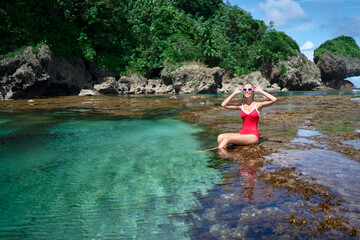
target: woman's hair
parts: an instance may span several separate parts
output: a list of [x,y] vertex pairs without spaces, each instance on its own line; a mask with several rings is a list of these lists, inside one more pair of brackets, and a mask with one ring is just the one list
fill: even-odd
[[[244,86],[248,84],[252,86],[254,89],[255,85],[253,84],[248,82],[244,84]],[[242,104],[246,103],[245,97],[243,93]],[[254,99],[254,95],[256,94],[253,94],[252,99],[253,101]]]

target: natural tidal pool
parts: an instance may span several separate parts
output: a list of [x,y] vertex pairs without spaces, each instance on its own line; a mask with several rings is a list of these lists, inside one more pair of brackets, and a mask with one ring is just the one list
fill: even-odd
[[0,239],[357,239],[360,226],[359,176],[360,164],[359,139],[360,119],[359,102],[352,100],[358,96],[358,92],[289,92],[285,93],[274,93],[278,98],[277,103],[262,112],[259,127],[261,138],[260,144],[248,146],[232,146],[228,149],[198,153],[198,151],[216,146],[216,135],[222,132],[238,132],[242,122],[237,111],[229,111],[219,106],[226,95],[170,96],[103,96],[81,97],[76,96],[7,101],[0,103]]
[[47,112],[36,111],[12,112],[2,112],[0,143],[0,239],[183,239],[187,238],[188,225],[178,217],[195,208],[200,204],[193,193],[206,194],[207,190],[222,180],[217,171],[208,167],[209,161],[208,154],[195,154],[200,147],[199,142],[193,134],[200,130],[182,121],[169,118],[159,119],[125,119],[111,117],[84,115],[85,109],[82,116],[74,116],[73,111],[62,110]]

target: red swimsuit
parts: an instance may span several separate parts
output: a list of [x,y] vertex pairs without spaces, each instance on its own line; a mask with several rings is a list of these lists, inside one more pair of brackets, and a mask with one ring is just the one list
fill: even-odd
[[260,117],[260,114],[257,109],[257,102],[255,106],[253,109],[253,110],[248,113],[244,111],[243,106],[243,104],[241,108],[241,113],[240,115],[243,120],[243,125],[239,133],[242,134],[251,134],[256,135],[259,140],[260,138],[257,125]]

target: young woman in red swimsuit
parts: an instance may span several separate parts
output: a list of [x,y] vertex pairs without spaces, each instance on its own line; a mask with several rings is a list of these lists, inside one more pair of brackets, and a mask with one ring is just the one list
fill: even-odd
[[[239,87],[227,98],[222,102],[221,106],[227,109],[234,110],[241,110],[241,117],[243,120],[243,125],[239,133],[228,133],[220,134],[217,139],[218,143],[218,148],[226,148],[229,144],[244,145],[255,144],[259,142],[260,138],[257,125],[260,117],[260,113],[264,107],[272,105],[277,99],[270,94],[264,91],[257,86],[247,83],[243,88]],[[246,103],[240,104],[229,104],[234,97],[242,91]],[[268,100],[260,102],[255,102],[253,98],[255,92],[259,93],[264,96]]]

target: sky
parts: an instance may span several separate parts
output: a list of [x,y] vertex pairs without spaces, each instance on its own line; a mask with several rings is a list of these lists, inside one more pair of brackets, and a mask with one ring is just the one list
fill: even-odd
[[300,47],[301,52],[305,54],[310,60],[313,60],[313,51],[326,41],[342,35],[353,37],[359,46],[360,44],[360,0],[270,0],[227,0],[232,5],[237,5],[244,10],[251,13],[254,19],[263,20],[268,26],[270,21],[274,21],[274,28],[279,31],[283,31],[289,36],[297,42]]

